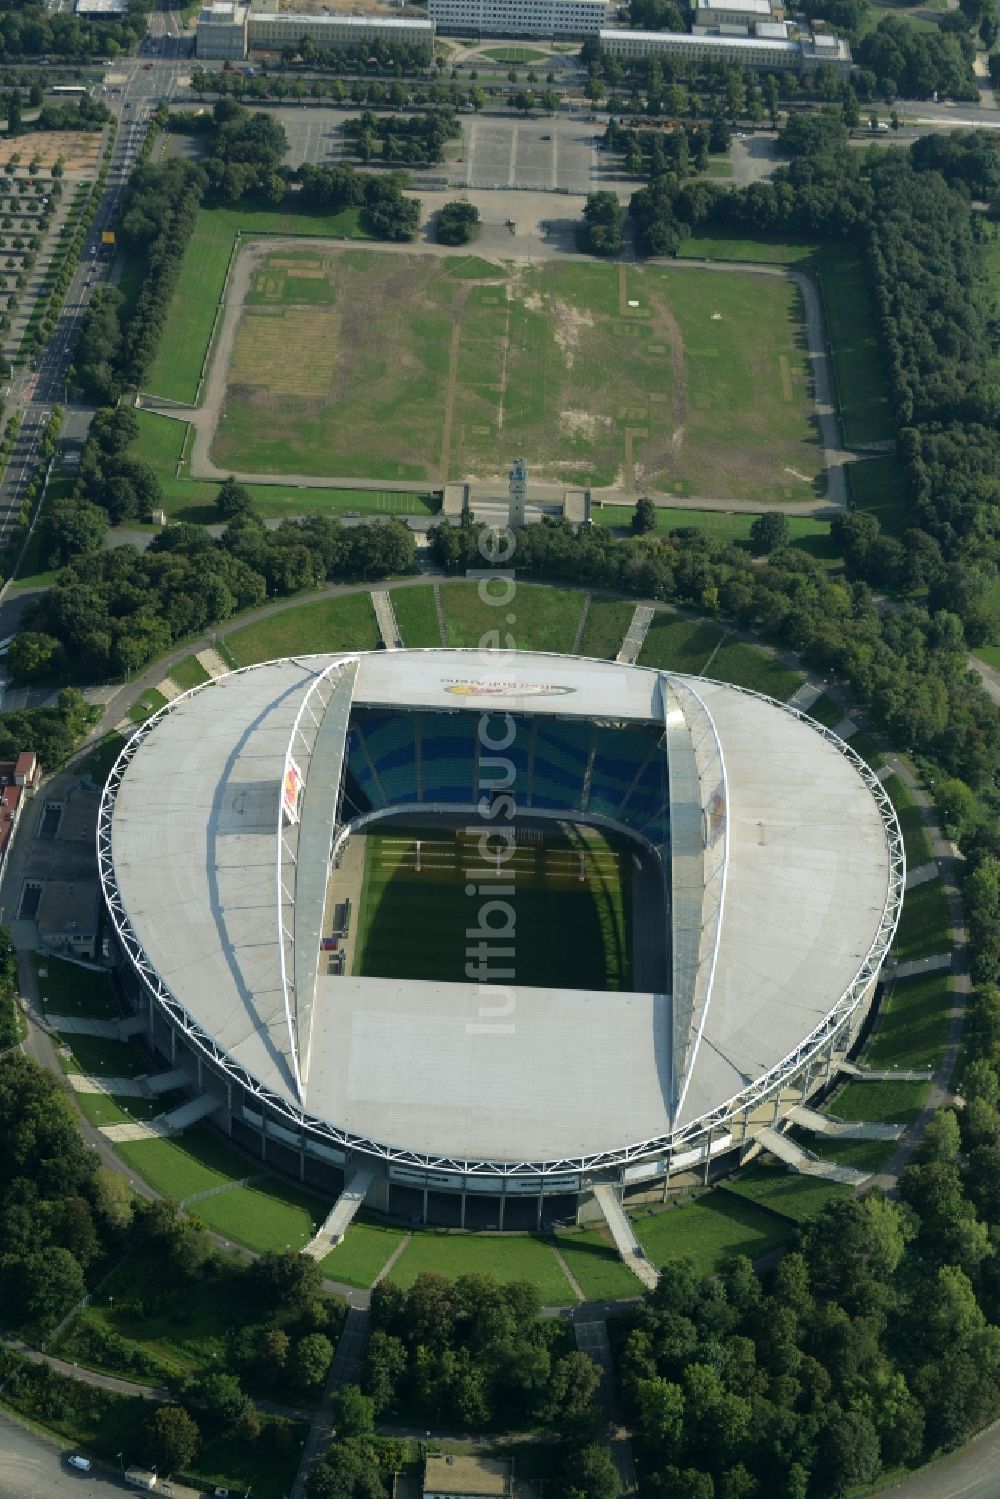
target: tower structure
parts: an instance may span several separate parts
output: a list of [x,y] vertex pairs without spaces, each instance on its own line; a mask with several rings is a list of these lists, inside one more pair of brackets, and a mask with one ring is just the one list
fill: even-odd
[[509,529],[514,530],[522,527],[525,523],[527,480],[526,464],[523,458],[517,457],[509,474],[509,508],[508,521]]

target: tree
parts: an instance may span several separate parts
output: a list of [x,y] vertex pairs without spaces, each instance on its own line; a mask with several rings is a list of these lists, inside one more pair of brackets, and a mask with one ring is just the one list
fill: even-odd
[[29,681],[52,676],[65,669],[65,652],[59,640],[47,633],[28,630],[18,634],[9,649],[7,656],[7,666],[13,678],[18,681]]
[[52,502],[46,510],[43,533],[49,567],[63,567],[74,555],[101,550],[109,527],[107,513],[101,508],[84,500],[65,499]]
[[372,1398],[364,1394],[357,1385],[346,1385],[335,1391],[331,1401],[331,1409],[334,1428],[340,1437],[358,1437],[372,1432],[374,1428],[375,1404]]
[[473,204],[460,201],[444,205],[438,217],[437,236],[439,242],[450,245],[458,245],[466,243],[473,238],[480,221],[479,211]]
[[253,500],[249,489],[237,481],[232,473],[220,486],[215,499],[216,508],[221,516],[228,521],[253,513]]
[[263,1252],[250,1268],[249,1278],[267,1306],[300,1315],[310,1303],[319,1300],[322,1290],[322,1274],[316,1261],[297,1252],[287,1251],[268,1251]]
[[753,551],[757,554],[766,554],[787,545],[790,534],[788,519],[783,513],[771,511],[755,517],[750,529],[750,540]]
[[26,1256],[17,1268],[10,1288],[11,1300],[6,1313],[37,1338],[47,1335],[85,1294],[86,1287],[82,1269],[74,1255],[66,1248],[44,1248]]
[[292,1367],[292,1376],[307,1386],[318,1386],[324,1381],[331,1365],[334,1351],[331,1341],[321,1333],[312,1333],[300,1338],[295,1346]]
[[561,1478],[561,1493],[568,1499],[617,1499],[619,1488],[617,1471],[606,1448],[596,1445],[589,1445],[570,1452],[564,1460]]
[[143,1453],[148,1464],[168,1473],[188,1468],[200,1448],[201,1433],[196,1421],[184,1408],[174,1405],[162,1405],[156,1410],[143,1426]]
[[631,530],[633,535],[642,535],[654,530],[656,526],[656,507],[654,502],[646,496],[637,500],[631,519]]

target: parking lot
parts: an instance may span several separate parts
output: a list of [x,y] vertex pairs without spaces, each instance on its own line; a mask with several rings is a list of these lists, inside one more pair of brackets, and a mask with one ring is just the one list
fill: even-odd
[[453,185],[474,188],[512,187],[538,191],[555,191],[584,195],[593,190],[597,173],[594,128],[586,124],[545,120],[512,121],[476,118],[463,120],[462,158],[452,165],[450,174]]
[[[436,178],[435,186],[443,186],[445,176],[453,188],[504,188],[585,195],[598,185],[601,161],[596,151],[596,134],[593,124],[567,118],[539,118],[516,120],[463,116],[462,138],[449,148],[449,160],[441,166],[430,168],[426,176]],[[354,112],[325,108],[285,107],[269,110],[284,126],[289,145],[285,163],[296,168],[304,162],[327,163],[341,160],[344,123]],[[419,170],[414,175],[418,189],[423,175]]]

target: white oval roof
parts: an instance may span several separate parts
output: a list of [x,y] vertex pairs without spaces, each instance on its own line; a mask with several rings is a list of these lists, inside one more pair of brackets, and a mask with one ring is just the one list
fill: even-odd
[[[158,977],[203,1033],[275,1097],[351,1137],[437,1160],[541,1163],[635,1154],[727,1102],[793,1053],[850,988],[884,926],[893,872],[883,815],[858,766],[828,731],[768,700],[719,683],[601,661],[523,652],[491,659],[483,651],[402,651],[289,659],[237,672],[173,702],[131,740],[104,796],[112,811],[108,869],[119,921],[125,921]],[[727,782],[725,897],[710,983],[691,1020],[678,1021],[672,995],[518,988],[512,1029],[482,1028],[483,997],[474,985],[320,976],[309,1000],[310,1032],[299,1090],[281,976],[276,869],[280,791],[290,736],[303,699],[325,668],[347,661],[354,704],[503,711],[663,723],[669,706],[696,695],[714,727]],[[325,867],[316,856],[313,883],[325,884]]]

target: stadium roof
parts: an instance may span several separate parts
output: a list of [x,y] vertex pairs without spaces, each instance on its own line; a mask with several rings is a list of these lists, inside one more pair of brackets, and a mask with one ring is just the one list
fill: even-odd
[[[434,650],[288,659],[233,674],[170,704],[130,741],[105,793],[103,871],[113,915],[145,967],[210,1043],[275,1099],[351,1139],[428,1160],[534,1163],[604,1158],[668,1136],[731,1100],[794,1053],[851,988],[884,930],[894,872],[882,812],[860,769],[830,732],[768,700],[719,683],[578,658],[532,653],[486,657],[482,651]],[[352,704],[522,712],[663,723],[670,764],[672,851],[673,995],[517,987],[513,1025],[483,1026],[484,997],[478,986],[318,975],[318,937],[348,716]],[[304,781],[296,864],[279,862],[282,787],[287,785],[291,741]],[[280,881],[295,883],[294,956],[288,962]]]

